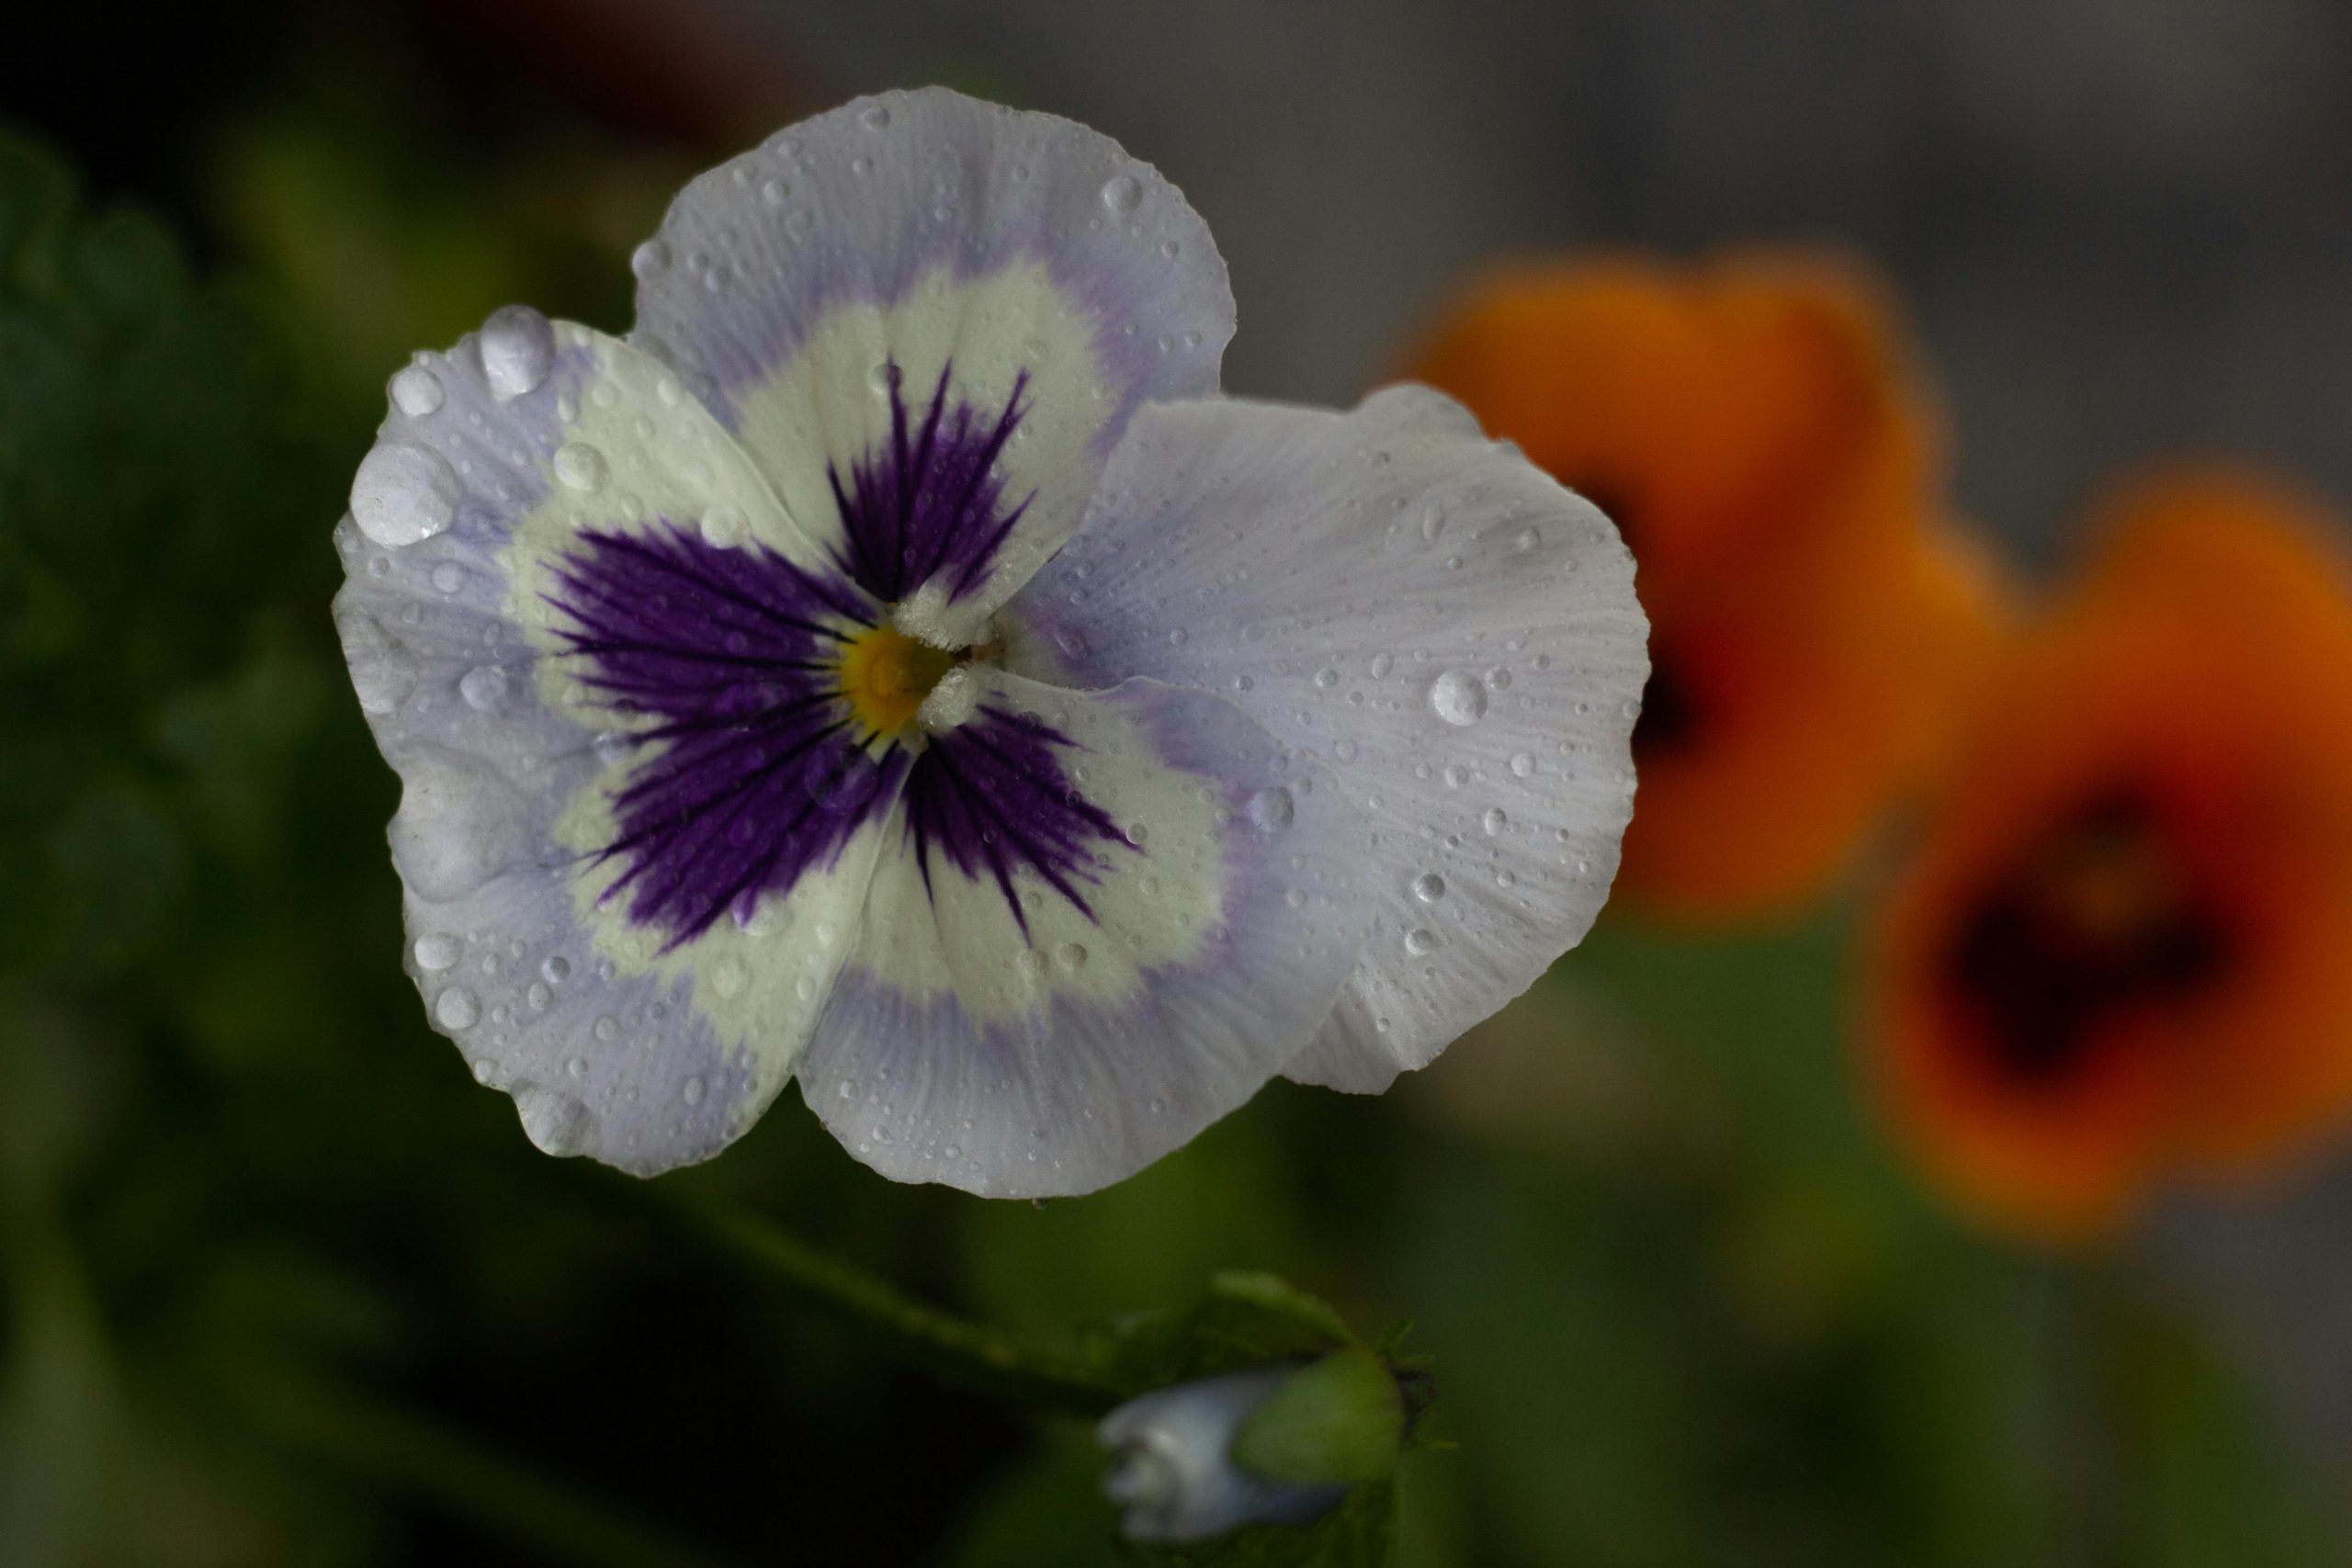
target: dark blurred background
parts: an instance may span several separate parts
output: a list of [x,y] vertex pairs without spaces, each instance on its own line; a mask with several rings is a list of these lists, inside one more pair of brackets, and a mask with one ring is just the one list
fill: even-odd
[[[0,969],[0,1121],[7,1185],[0,1560],[26,1564],[785,1561],[998,1564],[1113,1562],[1081,1435],[939,1392],[617,1219],[602,1183],[530,1151],[503,1098],[472,1088],[399,976],[396,890],[379,836],[396,793],[361,729],[329,637],[330,529],[392,367],[514,298],[616,331],[629,318],[627,255],[686,175],[787,121],[866,90],[933,82],[1092,123],[1170,175],[1217,235],[1241,308],[1227,382],[1246,393],[1347,403],[1386,375],[1416,326],[1467,272],[1499,256],[1627,245],[1687,254],[1736,240],[1829,242],[1890,276],[1949,399],[1960,507],[2037,570],[2064,558],[2080,501],[2121,467],[2179,452],[2251,455],[2352,499],[2352,9],[2324,0],[1978,0],[1111,5],[1101,0],[526,0],[316,6],[230,0],[204,7],[44,6],[11,18],[0,54],[0,118],[76,175],[84,293],[35,301],[55,353],[6,338],[1,504],[68,543],[12,555]],[[1284,1088],[1125,1188],[1038,1211],[885,1185],[842,1156],[789,1096],[745,1144],[684,1182],[788,1222],[932,1296],[1050,1337],[1091,1315],[1178,1300],[1217,1266],[1279,1268],[1372,1325],[1408,1314],[1439,1361],[1445,1451],[1416,1459],[1406,1486],[1410,1564],[2340,1562],[2352,1447],[2352,1172],[2320,1168],[2257,1198],[2175,1202],[2119,1257],[2060,1260],[1973,1238],[1918,1198],[1854,1102],[1841,1050],[1848,908],[1786,931],[1695,943],[1610,924],[1535,993],[1381,1102]],[[42,621],[48,570],[88,613]]]

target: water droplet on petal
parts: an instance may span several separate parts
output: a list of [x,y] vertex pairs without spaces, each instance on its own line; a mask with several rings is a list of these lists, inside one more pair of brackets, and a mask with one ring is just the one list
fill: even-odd
[[436,1022],[446,1029],[461,1031],[472,1027],[480,1019],[480,1005],[471,992],[461,987],[452,987],[441,992],[434,1003],[434,1016]]
[[420,969],[431,972],[445,970],[454,965],[462,954],[462,943],[455,935],[446,932],[435,932],[420,937],[415,941],[413,950],[415,962]]
[[706,542],[717,547],[731,547],[741,542],[746,525],[745,516],[741,508],[723,503],[713,507],[702,517],[701,531]]
[[480,334],[480,350],[485,378],[494,399],[504,400],[531,391],[544,381],[554,365],[555,346],[552,325],[541,312],[526,305],[509,305],[491,313]]
[[1294,819],[1295,801],[1289,790],[1279,784],[1256,791],[1247,799],[1246,811],[1251,823],[1261,831],[1272,832],[1288,828]]
[[1140,184],[1131,175],[1120,175],[1106,182],[1101,191],[1101,198],[1103,206],[1112,212],[1121,214],[1134,211],[1140,204],[1142,194]]
[[1408,952],[1416,956],[1428,954],[1437,944],[1437,937],[1426,928],[1416,928],[1408,933],[1404,941],[1404,944]]
[[503,706],[509,694],[510,679],[504,668],[497,665],[485,665],[470,670],[459,681],[459,692],[468,705],[481,712],[494,712]]
[[630,262],[632,271],[639,279],[650,279],[668,269],[673,260],[669,246],[660,238],[646,241],[636,247],[631,255]]
[[573,1097],[533,1084],[522,1084],[514,1089],[513,1097],[524,1131],[534,1145],[550,1156],[564,1157],[579,1155],[586,1145],[594,1120],[584,1105]]
[[1055,951],[1054,956],[1057,965],[1066,973],[1074,975],[1083,969],[1090,956],[1088,951],[1083,945],[1074,942],[1067,942],[1058,946]]
[[1508,825],[1508,816],[1501,807],[1490,807],[1482,816],[1482,827],[1488,835],[1501,834]]
[[1424,903],[1434,903],[1443,897],[1446,886],[1442,877],[1436,873],[1424,873],[1414,879],[1411,886],[1415,897]]
[[358,467],[350,494],[351,512],[359,528],[371,541],[389,548],[400,548],[446,531],[455,520],[462,491],[457,475],[445,457],[430,448],[406,442],[388,442],[372,448]]
[[445,401],[445,388],[433,369],[422,365],[411,365],[398,372],[390,379],[389,393],[391,403],[402,413],[413,418],[423,418],[436,412]]
[[681,1089],[681,1098],[688,1107],[699,1106],[705,1097],[706,1088],[704,1079],[699,1076],[690,1076],[684,1081]]
[[554,457],[553,467],[557,478],[569,488],[591,493],[602,488],[608,477],[609,469],[604,455],[595,447],[582,443],[569,443],[559,448]]
[[1444,671],[1432,683],[1429,695],[1430,705],[1439,718],[1452,726],[1465,727],[1474,723],[1485,713],[1487,701],[1487,691],[1476,675],[1467,670]]
[[1523,779],[1532,776],[1537,763],[1532,753],[1521,752],[1512,756],[1509,761],[1509,769],[1514,776]]

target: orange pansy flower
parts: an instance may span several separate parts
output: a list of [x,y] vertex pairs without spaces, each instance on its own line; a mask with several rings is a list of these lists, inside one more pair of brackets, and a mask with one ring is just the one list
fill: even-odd
[[2279,483],[2235,469],[2197,468],[2148,479],[2105,508],[2103,546],[2076,588],[2020,643],[1990,684],[1917,851],[1872,926],[1865,1053],[1899,1126],[1943,1187],[1984,1217],[2058,1235],[2095,1234],[2123,1219],[2152,1180],[2176,1166],[2218,1173],[2261,1167],[2335,1119],[2352,1095],[2352,588],[2327,541],[2334,520]]
[[1634,744],[1639,792],[1616,888],[1648,909],[1683,917],[1749,917],[1786,909],[1838,875],[1884,807],[1930,763],[1959,699],[1996,644],[2001,598],[1986,562],[1942,521],[1939,426],[1877,289],[1854,269],[1822,258],[1745,254],[1690,267],[1627,259],[1531,266],[1489,277],[1452,308],[1408,365],[1408,373],[1462,399],[1488,427],[1610,513],[1637,558],[1639,593],[1651,616],[1653,672]]

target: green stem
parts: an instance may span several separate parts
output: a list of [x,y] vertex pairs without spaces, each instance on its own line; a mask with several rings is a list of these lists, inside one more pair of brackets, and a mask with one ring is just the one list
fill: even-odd
[[1117,1405],[1123,1395],[1096,1379],[1080,1361],[921,1302],[850,1263],[820,1252],[774,1225],[743,1214],[699,1204],[638,1184],[639,1205],[667,1228],[727,1263],[783,1291],[800,1304],[932,1375],[981,1394],[1026,1408],[1093,1418]]

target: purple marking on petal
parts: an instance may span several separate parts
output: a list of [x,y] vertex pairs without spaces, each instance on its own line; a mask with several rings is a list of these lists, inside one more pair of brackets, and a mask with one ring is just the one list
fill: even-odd
[[559,635],[589,667],[576,677],[616,712],[662,719],[626,737],[646,751],[613,799],[620,833],[597,857],[625,864],[604,897],[627,897],[629,919],[666,929],[673,947],[694,938],[730,909],[746,916],[763,892],[786,890],[812,867],[831,865],[860,825],[892,804],[910,757],[895,745],[873,756],[836,688],[838,655],[855,630],[875,621],[875,611],[849,583],[813,576],[762,546],[722,549],[667,522],[659,532],[631,536],[588,530],[555,573],[561,591],[548,597],[574,625]]
[[906,826],[928,889],[934,847],[958,872],[976,881],[984,874],[995,882],[1025,936],[1029,926],[1012,883],[1012,870],[1024,863],[1091,919],[1095,918],[1080,886],[1098,880],[1097,841],[1130,847],[1108,815],[1085,798],[1060,765],[1056,749],[1075,749],[1075,741],[1034,716],[986,705],[966,725],[935,736],[908,774]]
[[1007,507],[997,463],[1027,409],[1022,400],[1030,381],[1026,370],[1019,374],[1002,409],[991,417],[960,398],[949,400],[952,364],[944,367],[920,422],[912,421],[901,390],[903,374],[894,360],[885,367],[892,418],[889,437],[850,464],[846,484],[839,468],[829,464],[828,474],[847,538],[841,567],[861,586],[884,603],[895,603],[945,572],[950,601],[960,600],[981,584],[996,554],[1035,495]]

